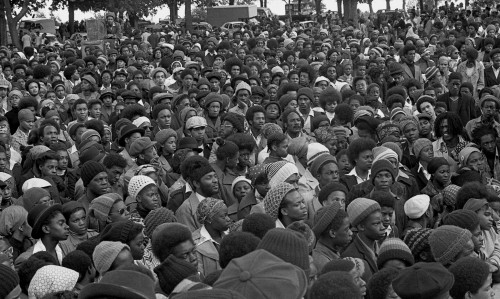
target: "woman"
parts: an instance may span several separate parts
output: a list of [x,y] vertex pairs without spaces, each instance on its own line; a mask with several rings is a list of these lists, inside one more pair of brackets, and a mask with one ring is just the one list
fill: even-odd
[[434,157],[443,157],[448,161],[451,172],[456,172],[458,168],[459,157],[458,155],[463,148],[465,148],[467,143],[465,139],[464,127],[460,118],[456,113],[450,112],[444,112],[437,116],[434,125],[434,130],[437,140],[433,142]]
[[461,73],[462,77],[462,82],[469,82],[473,84],[473,97],[476,101],[477,105],[479,100],[479,95],[478,90],[485,88],[484,70],[484,66],[481,62],[477,61],[478,55],[478,51],[472,47],[470,46],[464,48],[466,60],[460,63],[457,68],[457,72]]
[[102,232],[100,237],[100,241],[111,241],[120,242],[128,245],[130,249],[132,256],[136,263],[141,261],[144,255],[145,246],[143,230],[143,225],[134,222],[130,220],[126,220],[111,224],[111,226],[103,232]]
[[148,117],[142,116],[133,121],[133,124],[137,127],[143,129],[145,133],[144,132],[144,137],[147,137],[151,139],[152,133],[153,128],[151,124],[151,120]]
[[232,194],[232,184],[237,175],[234,170],[237,166],[239,159],[240,152],[238,146],[233,142],[219,138],[215,140],[219,146],[216,152],[216,156],[217,160],[211,164],[216,173],[219,180],[219,184],[222,186],[221,195],[225,203],[229,206],[237,202]]
[[74,201],[67,202],[63,206],[63,215],[69,228],[69,235],[67,240],[62,241],[59,243],[62,249],[64,256],[76,249],[77,245],[81,243],[98,234],[97,232],[92,230],[88,230],[87,227],[86,218],[87,214],[82,204],[78,202]]
[[[431,199],[439,194],[450,184],[451,180],[451,168],[447,160],[442,157],[435,157],[428,163],[427,170],[431,177],[426,186],[421,191],[421,193],[429,195]],[[435,208],[439,212],[440,208],[436,207]]]
[[245,175],[250,167],[255,164],[255,157],[256,155],[255,150],[257,146],[254,139],[251,135],[243,133],[236,133],[227,138],[228,141],[232,141],[238,146],[239,152],[239,157],[237,165],[231,170],[238,175]]
[[231,222],[230,218],[228,216],[228,211],[227,207],[222,200],[209,197],[200,202],[196,212],[201,228],[193,232],[193,239],[196,245],[196,251],[198,262],[198,270],[202,275],[206,276],[216,271],[221,269],[219,262],[219,251],[221,241]]
[[30,239],[31,235],[31,227],[28,225],[27,220],[28,213],[22,206],[9,206],[0,213],[0,239],[5,238],[9,242],[12,249],[12,261],[15,261],[20,254],[24,252],[34,244]]
[[414,167],[418,164],[417,158],[413,152],[413,145],[415,141],[419,138],[419,127],[417,122],[415,118],[411,116],[406,116],[401,118],[399,122],[400,128],[406,140],[406,141],[403,145],[403,152],[402,163],[410,169]]
[[[163,129],[158,132],[155,137],[157,144],[157,151],[160,156],[158,162],[162,170],[162,174],[165,174],[165,176],[162,175],[162,179],[169,185],[167,182],[171,180],[166,178],[170,178],[170,174],[172,174],[173,170],[171,166],[172,162],[173,155],[176,150],[177,138],[177,133],[172,129]],[[172,183],[176,181],[175,178]]]
[[498,181],[491,178],[489,167],[483,154],[477,147],[468,146],[460,151],[459,156],[459,168],[453,178],[453,182],[461,183],[465,180],[470,181],[471,179],[469,171],[473,171],[477,174],[477,178],[480,178],[480,182],[486,185],[490,184],[499,185]]
[[348,150],[348,155],[349,161],[354,167],[349,173],[341,177],[340,180],[347,188],[350,192],[355,185],[359,184],[368,180],[369,176],[369,172],[372,166],[373,160],[373,156],[372,149],[376,146],[375,142],[371,139],[367,138],[360,138],[355,140],[349,145]]
[[87,227],[95,230],[98,232],[102,232],[106,226],[112,223],[123,221],[129,219],[129,208],[125,204],[121,196],[116,193],[107,193],[96,198],[92,201],[90,205],[87,220]]
[[204,116],[207,122],[207,126],[205,130],[206,136],[210,139],[218,137],[221,125],[222,100],[221,96],[215,93],[211,93],[206,96],[204,104],[205,112]]

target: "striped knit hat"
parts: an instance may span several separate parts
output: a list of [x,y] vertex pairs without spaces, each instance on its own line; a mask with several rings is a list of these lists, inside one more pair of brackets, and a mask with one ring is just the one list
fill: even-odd
[[352,226],[355,227],[360,223],[368,216],[372,213],[376,211],[381,209],[380,205],[375,201],[370,199],[364,198],[357,198],[350,203],[347,208],[347,212]]
[[288,183],[282,182],[277,185],[269,190],[263,201],[266,214],[270,215],[275,221],[278,219],[279,211],[279,207],[283,199],[290,191],[295,190],[294,186]]
[[285,181],[293,174],[298,174],[298,168],[294,164],[287,161],[280,161],[268,164],[266,169],[268,176],[270,187],[272,188],[276,186],[280,183]]
[[399,260],[403,262],[408,267],[414,264],[414,258],[410,249],[401,239],[397,238],[388,238],[382,243],[377,260],[377,265],[379,269],[383,268],[384,264],[390,260]]
[[314,218],[314,225],[312,229],[316,237],[319,238],[322,233],[327,229],[335,218],[341,208],[340,202],[335,201],[332,205],[323,207],[318,210]]
[[307,166],[310,166],[319,156],[327,154],[330,154],[329,150],[323,144],[317,143],[316,142],[308,145],[307,154]]
[[425,76],[427,80],[431,80],[437,73],[439,71],[437,67],[435,66],[430,66],[432,67],[428,67],[425,71]]
[[418,257],[424,251],[428,250],[429,244],[428,239],[433,230],[428,228],[422,228],[420,229],[415,229],[409,230],[406,234],[404,238],[404,242],[408,245],[414,257]]
[[429,242],[431,250],[435,260],[440,263],[444,265],[450,264],[453,260],[464,248],[472,236],[471,232],[465,229],[460,228],[456,226],[446,225],[437,228],[433,231],[429,237]]

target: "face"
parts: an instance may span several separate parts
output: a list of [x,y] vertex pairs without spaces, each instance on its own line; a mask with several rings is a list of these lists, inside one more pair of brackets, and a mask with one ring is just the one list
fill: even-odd
[[338,182],[339,180],[339,171],[338,167],[336,163],[329,163],[327,164],[322,166],[320,172],[318,176],[318,181],[320,186],[325,186],[330,183],[333,182]]
[[253,120],[251,123],[252,127],[257,130],[261,130],[265,122],[265,117],[264,113],[260,112],[258,112],[253,115]]
[[144,253],[145,245],[144,236],[142,232],[140,232],[135,238],[128,243],[132,256],[134,260],[142,260]]
[[179,244],[172,249],[172,254],[178,258],[182,259],[190,263],[197,269],[198,263],[196,252],[195,249],[196,249],[195,245],[190,239]]
[[302,129],[302,123],[300,117],[297,113],[289,113],[287,119],[287,131],[296,134],[300,133]]
[[393,178],[390,172],[384,170],[376,174],[374,181],[374,185],[377,190],[389,191],[393,183]]
[[141,190],[137,196],[137,202],[140,203],[143,208],[149,211],[153,210],[160,206],[160,196],[158,192],[158,187],[155,185],[150,185]]
[[86,213],[84,209],[80,209],[75,212],[71,214],[68,220],[68,226],[71,231],[78,235],[82,235],[87,233],[86,217]]
[[286,216],[294,221],[305,220],[307,217],[307,210],[305,202],[303,198],[298,191],[294,190],[286,195],[284,199],[286,203],[285,207],[281,209],[282,215]]
[[234,194],[237,199],[240,200],[246,196],[247,194],[251,192],[251,186],[246,182],[245,181],[241,181],[236,184],[233,191]]
[[482,149],[483,150],[488,153],[492,154],[495,153],[496,143],[496,137],[491,134],[487,134],[487,135],[482,136],[480,140],[480,145]]
[[346,200],[346,194],[342,191],[335,191],[331,193],[330,193],[326,201],[323,202],[324,207],[325,206],[329,206],[333,204],[335,202],[339,202],[342,210],[345,210]]
[[446,119],[444,119],[441,123],[439,127],[442,136],[445,141],[449,141],[453,139],[455,136],[451,134],[451,133],[449,129],[448,120]]
[[438,168],[438,170],[434,173],[434,177],[437,182],[444,186],[449,184],[450,178],[450,167],[447,165],[443,165]]
[[392,218],[394,214],[394,209],[391,207],[381,207],[382,221],[383,224],[386,229],[391,223]]
[[76,118],[77,116],[78,120],[83,121],[87,119],[88,113],[88,109],[86,104],[78,104],[75,108]]
[[419,133],[418,129],[416,125],[412,123],[411,123],[407,125],[406,125],[403,131],[404,134],[410,143],[412,143],[419,138]]
[[419,119],[419,129],[420,136],[426,136],[430,133],[432,129],[430,121],[427,119],[421,118],[423,119]]
[[205,131],[205,127],[198,127],[196,128],[190,129],[191,135],[193,137],[198,141],[202,141],[204,139]]
[[376,211],[371,214],[366,218],[362,224],[358,225],[359,231],[363,233],[367,237],[372,240],[379,240],[385,236],[385,228],[382,222],[382,215],[380,211]]
[[493,223],[492,213],[490,207],[487,205],[486,205],[476,212],[479,218],[480,222],[480,226],[481,230],[488,230],[492,227]]
[[221,232],[227,231],[231,222],[231,220],[228,216],[228,211],[227,207],[224,207],[214,215],[211,219],[209,225],[215,230]]
[[86,188],[96,195],[99,196],[103,194],[108,193],[110,189],[107,172],[101,172],[92,179]]
[[355,267],[348,273],[352,276],[355,283],[359,289],[363,298],[366,294],[366,282],[362,279],[360,274],[356,267]]
[[496,115],[497,111],[496,103],[493,101],[485,101],[484,103],[483,101],[483,106],[481,107],[481,111],[484,118],[489,119],[490,119]]
[[108,178],[110,185],[113,185],[117,183],[121,175],[123,174],[124,170],[124,169],[118,166],[114,165],[109,169],[107,169],[108,174]]
[[38,84],[33,82],[28,85],[28,90],[30,94],[34,96],[39,94],[39,89]]
[[205,196],[211,196],[215,194],[219,191],[218,179],[216,173],[214,172],[210,172],[205,175],[201,178],[199,182],[194,182],[195,187],[197,188],[197,192]]
[[283,158],[284,158],[288,155],[287,151],[289,144],[289,139],[287,138],[284,140],[276,146],[273,146],[273,149],[278,157]]
[[47,176],[56,175],[57,173],[58,161],[56,160],[48,160],[42,165],[40,165],[39,169],[43,176]]
[[58,213],[54,218],[50,220],[49,224],[45,226],[42,228],[44,233],[46,234],[50,234],[53,238],[60,241],[65,240],[66,240],[69,234],[68,226],[64,217],[62,213]]
[[358,157],[355,161],[356,163],[356,167],[357,167],[361,169],[365,169],[367,170],[371,168],[373,160],[373,154],[371,150],[366,150],[362,152],[361,152]]
[[471,299],[482,299],[495,298],[495,293],[493,289],[492,288],[492,274],[490,273],[487,278],[484,282],[483,284],[475,294],[470,293],[472,292],[468,292],[465,294],[469,294]]
[[356,113],[357,109],[361,106],[360,101],[356,99],[351,99],[349,103],[349,106],[352,108],[354,113]]
[[109,220],[108,222],[113,223],[120,221],[128,220],[129,218],[129,210],[123,201],[120,200],[113,204],[112,208],[110,209]]

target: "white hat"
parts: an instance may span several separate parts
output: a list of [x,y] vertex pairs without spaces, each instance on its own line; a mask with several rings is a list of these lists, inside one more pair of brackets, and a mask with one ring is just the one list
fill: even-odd
[[183,71],[185,68],[183,67],[177,67],[173,69],[173,74],[175,74],[175,73]]
[[295,42],[291,39],[285,39],[283,43],[284,43],[284,47],[286,47],[290,44]]
[[203,117],[198,116],[194,116],[190,118],[189,118],[186,123],[186,129],[188,130],[194,128],[202,127],[206,127],[207,125],[206,119]]
[[142,116],[140,117],[135,120],[134,120],[132,124],[138,127],[146,122],[152,123],[150,122],[152,121],[148,118],[144,116]]
[[429,196],[424,194],[420,194],[413,197],[407,200],[404,205],[404,211],[408,218],[413,219],[417,219],[423,216],[428,209],[430,204],[430,198]]
[[173,52],[174,48],[174,45],[173,44],[165,43],[164,46],[171,49]]
[[13,177],[9,174],[4,172],[0,172],[0,181],[1,181],[5,182],[11,178]]
[[293,38],[291,39],[296,38],[297,38],[297,33],[294,31],[290,33],[290,38]]
[[29,189],[37,187],[41,188],[50,187],[52,186],[49,182],[43,179],[37,178],[31,178],[24,182],[23,186],[22,184],[22,190],[24,194],[28,189]]
[[131,178],[128,187],[128,193],[129,193],[133,200],[135,200],[140,191],[146,187],[147,186],[152,184],[156,185],[155,181],[149,177],[144,175],[136,175]]
[[314,85],[318,84],[320,82],[324,81],[328,82],[329,86],[331,83],[331,81],[327,78],[323,76],[320,76],[316,78]]
[[279,66],[276,66],[271,69],[272,74],[280,73],[284,74],[284,70]]

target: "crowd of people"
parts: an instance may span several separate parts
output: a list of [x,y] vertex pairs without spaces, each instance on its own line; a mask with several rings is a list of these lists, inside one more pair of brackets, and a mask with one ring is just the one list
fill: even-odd
[[[416,15],[412,9],[401,19],[359,21],[356,28],[346,23],[304,28],[295,23],[281,28],[273,22],[245,27],[230,34],[222,31],[204,33],[143,31],[138,37],[124,37],[118,48],[84,47],[68,39],[62,47],[46,45],[0,46],[0,298],[54,299],[59,298],[248,298],[434,299],[493,298],[500,281],[500,99],[500,34],[497,8],[473,4],[468,9],[447,4],[431,13]],[[105,17],[108,35],[123,34],[112,12]]]

